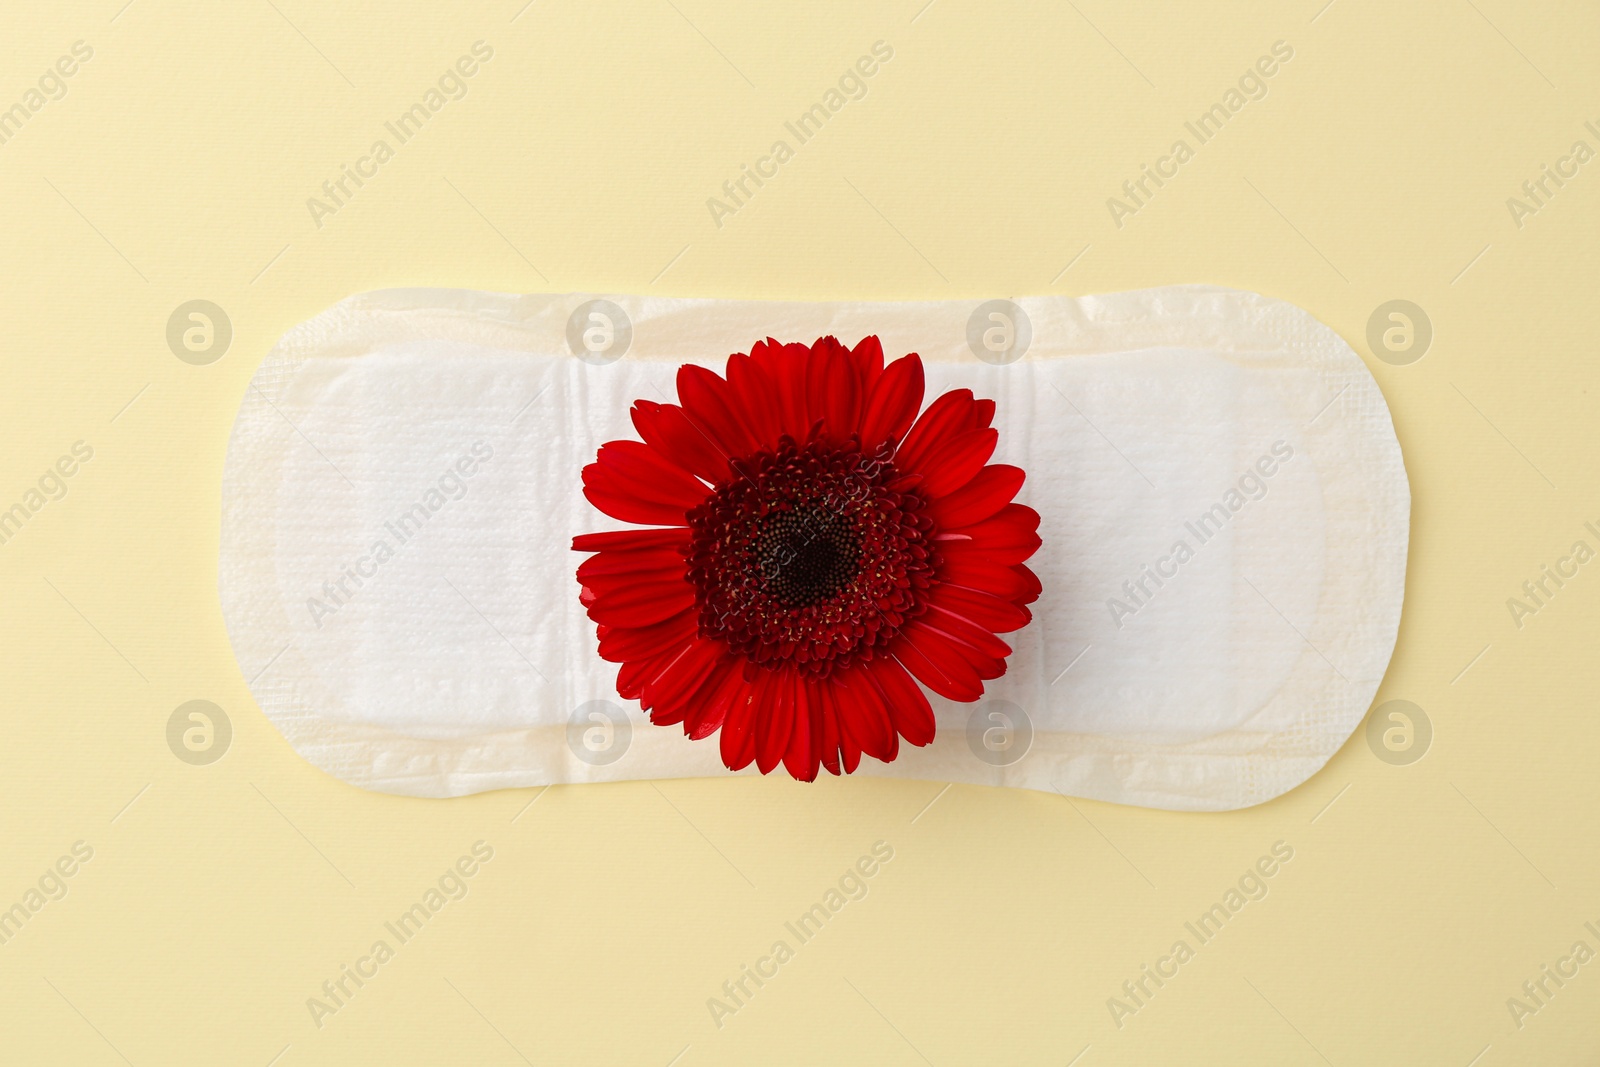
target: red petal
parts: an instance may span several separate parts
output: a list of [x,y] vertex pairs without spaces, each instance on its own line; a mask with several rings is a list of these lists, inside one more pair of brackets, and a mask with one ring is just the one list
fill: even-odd
[[748,356],[736,354],[728,358],[727,377],[732,392],[738,403],[747,426],[752,427],[752,434],[763,448],[776,449],[781,431],[776,388],[766,371]]
[[827,709],[827,713],[834,723],[839,746],[839,753],[844,773],[851,774],[859,767],[862,754],[862,747],[856,735],[860,731],[854,732],[847,727],[844,714],[833,697],[833,688],[823,685],[820,689],[820,695]]
[[1011,503],[991,518],[958,531],[940,534],[936,538],[940,552],[950,556],[971,553],[988,562],[1009,565],[1025,562],[1042,543],[1036,532],[1039,521],[1039,515],[1028,506]]
[[916,469],[919,463],[929,451],[935,449],[957,433],[968,428],[966,424],[972,411],[973,393],[967,389],[948,391],[939,397],[921,414],[905,437],[896,456],[896,464],[903,469]]
[[795,780],[809,782],[816,780],[820,761],[817,742],[819,732],[813,728],[820,725],[820,704],[811,679],[796,676],[792,684],[795,704],[792,731],[783,758],[784,766]]
[[876,382],[868,396],[861,422],[861,438],[863,447],[870,450],[885,441],[900,441],[914,421],[924,393],[924,372],[920,357],[914,352],[891,363]]
[[669,459],[697,477],[715,485],[728,477],[727,457],[706,434],[695,426],[679,406],[636,400],[631,413],[634,426],[646,443]]
[[833,717],[838,724],[838,757],[845,767],[845,774],[854,774],[861,763],[861,744],[845,727],[845,722],[836,709]]
[[922,684],[939,695],[961,702],[976,701],[983,693],[982,681],[956,643],[925,626],[914,623],[901,630],[901,639],[895,646],[895,658]]
[[629,700],[638,699],[647,685],[657,677],[681,654],[681,650],[673,650],[651,659],[625,663],[618,671],[617,689],[620,696]]
[[649,658],[674,650],[680,651],[697,632],[698,612],[691,608],[661,623],[646,627],[612,627],[599,639],[598,648],[602,659],[617,663]]
[[998,440],[998,432],[991,428],[968,431],[958,434],[922,460],[918,470],[923,476],[922,491],[929,497],[938,498],[961,488],[968,484],[992,456]]
[[781,762],[795,724],[795,676],[792,670],[762,671],[772,678],[764,688],[759,681],[756,687],[758,702],[756,708],[756,759],[758,770],[766,775]]
[[782,350],[783,345],[771,336],[755,343],[750,350],[750,357],[771,376],[779,355]]
[[879,690],[868,681],[865,670],[847,671],[848,677],[839,678],[840,684],[831,691],[838,710],[842,730],[850,735],[863,752],[885,762],[893,761],[898,749],[898,736],[892,724],[888,709]]
[[670,546],[686,552],[690,543],[688,532],[682,525],[666,529],[621,530],[578,535],[573,538],[573,550],[583,552],[594,552],[610,550],[639,550]]
[[595,595],[588,605],[588,616],[596,622],[618,627],[644,627],[663,622],[694,605],[694,589],[686,582],[680,579],[668,582],[642,582]]
[[804,441],[812,423],[806,401],[805,376],[810,357],[810,347],[799,344],[783,345],[769,337],[766,342],[752,349],[752,357],[765,372],[774,386],[776,402],[779,413],[779,431],[797,441]]
[[813,346],[806,377],[807,405],[813,420],[823,418],[826,432],[835,441],[842,441],[858,430],[859,407],[857,378],[846,351],[836,338],[830,336],[819,339]]
[[893,659],[876,659],[862,670],[880,690],[897,733],[913,746],[925,746],[935,738],[936,722],[927,697],[901,664]]
[[1004,674],[1004,662],[1013,650],[991,631],[977,625],[965,618],[931,603],[913,625],[933,630],[957,646],[957,650],[982,679],[996,678]]
[[741,458],[755,451],[756,445],[738,414],[728,383],[706,368],[690,364],[680,367],[677,376],[678,392],[684,411],[694,425],[709,436],[723,454],[732,458]]
[[841,774],[839,728],[836,715],[830,705],[820,695],[816,706],[820,729],[814,730],[814,736],[820,736],[820,760],[830,773],[836,776]]
[[[583,489],[584,496],[602,513],[625,522],[655,525],[686,522],[685,510],[670,505],[642,500],[633,495],[586,484]],[[590,479],[585,468],[585,481]],[[602,474],[597,480],[606,480]]]
[[1031,619],[1031,613],[1013,602],[1001,599],[986,592],[976,591],[952,585],[941,584],[932,589],[927,597],[929,603],[966,619],[992,633],[1008,633],[1023,628]]
[[873,755],[878,758],[873,750],[881,751],[881,740],[877,737],[875,724],[855,708],[843,708],[839,691],[830,691],[830,698],[837,708],[836,714],[842,743],[841,750],[849,774],[859,765],[861,754]]
[[697,709],[692,709],[684,724],[685,733],[689,738],[697,740],[705,738],[722,726],[729,708],[734,700],[743,698],[746,688],[739,662],[732,655],[723,659],[714,670],[713,676],[716,686]]
[[1012,598],[1014,602],[1020,605],[1032,604],[1042,592],[1042,584],[1032,570],[1018,563],[1010,568],[1018,576],[1018,581],[1023,583],[1025,588],[1022,594]]
[[719,741],[721,755],[725,765],[731,770],[741,770],[755,759],[756,743],[755,724],[761,704],[760,687],[774,672],[757,670],[754,682],[746,682],[742,694],[730,702]]
[[644,550],[612,550],[600,552],[585,560],[577,569],[577,578],[581,583],[594,585],[599,580],[625,575],[636,575],[646,572],[657,572],[662,576],[680,576],[685,573],[686,563],[684,555],[675,548],[655,548]]
[[933,500],[926,512],[944,531],[970,525],[992,516],[1013,499],[1024,482],[1025,473],[1019,468],[1001,463],[983,467],[968,483],[953,492]]
[[[938,571],[938,580],[944,584],[988,593],[1017,604],[1031,603],[1038,595],[1037,579],[1030,583],[1018,570],[1026,571],[1025,567],[996,564],[982,558],[977,553],[955,554],[945,553],[943,562]],[[941,552],[951,546],[952,542],[941,542]]]
[[713,652],[708,665],[695,664],[692,668],[680,668],[691,656],[680,657],[657,681],[659,688],[677,687],[671,698],[664,696],[649,714],[654,725],[671,725],[685,722],[685,732],[689,729],[687,723],[706,702],[714,697],[724,679],[723,669],[732,663],[732,657],[727,656],[720,647],[709,642],[698,643],[712,648]]
[[884,352],[880,339],[874,334],[860,340],[854,349],[850,350],[851,362],[856,372],[860,397],[868,396],[884,369]]
[[647,444],[628,440],[607,442],[598,451],[597,462],[584,469],[584,480],[609,491],[631,494],[643,500],[672,505],[686,512],[704,501],[708,493],[706,486],[683,469],[667,460]]
[[641,706],[644,710],[659,709],[665,712],[671,712],[686,702],[725,654],[725,649],[720,642],[697,639],[688,644],[681,654],[647,686],[640,700]]

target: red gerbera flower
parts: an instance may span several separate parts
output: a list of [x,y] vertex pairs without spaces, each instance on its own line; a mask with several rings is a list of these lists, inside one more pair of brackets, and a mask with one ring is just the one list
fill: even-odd
[[1037,512],[1012,502],[1025,477],[1019,468],[987,462],[996,447],[995,404],[964,389],[946,392],[917,417],[925,388],[921,360],[913,353],[885,366],[881,343],[869,336],[851,350],[829,336],[810,346],[768,340],[728,359],[726,379],[700,366],[684,365],[676,375],[680,406],[637,399],[630,414],[642,440],[607,442],[583,472],[584,496],[611,518],[656,527],[576,536],[574,550],[596,553],[577,568],[581,599],[596,627],[601,658],[619,663],[618,693],[639,701],[656,725],[680,724],[692,739],[719,731],[722,761],[734,771],[755,762],[763,774],[782,763],[797,780],[814,781],[820,764],[834,774],[854,772],[863,753],[886,762],[895,759],[900,739],[921,747],[935,737],[935,719],[921,687],[964,703],[981,697],[984,680],[1002,676],[1011,648],[995,635],[1024,627],[1041,584],[1024,563],[1040,545]]

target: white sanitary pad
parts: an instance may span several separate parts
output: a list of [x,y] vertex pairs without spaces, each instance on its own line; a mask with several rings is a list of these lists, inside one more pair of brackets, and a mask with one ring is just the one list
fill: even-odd
[[616,665],[602,661],[578,595],[573,535],[618,527],[583,498],[579,473],[604,441],[636,437],[627,413],[633,400],[675,401],[676,367],[694,361],[721,371],[727,357],[770,335],[786,342],[879,335],[888,359],[918,351],[927,367],[927,399],[961,386],[997,401],[998,461],[1023,467],[1028,478],[1017,499],[1040,512],[1043,546],[1029,563],[1044,585],[1030,625],[1003,638],[1015,649],[1006,672],[975,705],[932,698],[939,736],[886,765],[866,757],[857,773],[1016,786],[1159,808],[1220,811],[1263,802],[1299,784],[1320,768],[1361,722],[1390,659],[1402,606],[1410,492],[1388,409],[1370,373],[1344,341],[1297,306],[1255,294],[1210,287],[1175,287],[1103,296],[1020,298],[996,320],[983,302],[793,303],[610,297],[629,322],[610,321],[610,363],[586,351],[581,329],[596,324],[589,347],[606,344],[607,321],[568,318],[592,297],[417,289],[354,296],[288,332],[267,358],[244,395],[229,445],[222,497],[220,597],[239,665],[262,709],[301,755],[330,774],[367,789],[434,797],[551,783],[725,775],[715,737],[693,742],[616,696]]

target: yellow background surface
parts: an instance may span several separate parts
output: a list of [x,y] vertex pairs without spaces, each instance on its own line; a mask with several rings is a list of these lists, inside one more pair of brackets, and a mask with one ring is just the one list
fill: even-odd
[[[1600,1054],[1600,961],[1589,961],[1540,1005],[1521,990],[1600,928],[1600,733],[1595,698],[1600,563],[1591,563],[1518,628],[1506,603],[1600,521],[1594,445],[1600,161],[1590,161],[1518,224],[1506,202],[1600,125],[1600,9],[1585,3],[1309,1],[1220,5],[831,3],[785,12],[720,0],[344,5],[290,0],[10,5],[0,17],[0,108],[19,102],[78,40],[94,53],[0,148],[4,202],[0,508],[19,502],[78,440],[94,453],[0,550],[4,731],[0,908],[21,900],[79,840],[94,853],[0,950],[0,1061],[21,1064],[891,1064],[1582,1064]],[[219,488],[229,427],[253,370],[283,331],[351,293],[398,285],[769,298],[957,298],[1102,292],[1183,282],[1220,283],[1296,301],[1341,332],[1370,364],[1391,404],[1415,494],[1407,598],[1395,659],[1377,698],[1414,701],[1432,725],[1423,759],[1386,763],[1359,730],[1321,773],[1278,801],[1233,814],[1174,815],[1019,791],[884,780],[714,780],[551,788],[428,802],[359,792],[302,762],[260,714],[231,653],[216,597]],[[319,1026],[306,1005],[480,839],[495,850],[455,900]],[[881,40],[894,57],[735,214],[716,225],[706,203]],[[1120,228],[1106,205],[1279,40],[1294,57]],[[707,1006],[879,840],[894,853],[855,900],[719,1026]],[[306,205],[479,40],[494,57],[336,212],[316,220]],[[180,361],[166,343],[168,316],[192,298],[220,304],[234,329],[226,355],[207,366]],[[1392,367],[1366,343],[1368,317],[1392,298],[1423,307],[1435,335],[1420,361]],[[196,698],[224,708],[234,735],[220,761],[194,767],[168,750],[168,716]],[[1184,930],[1279,840],[1294,858],[1204,947]],[[1196,951],[1135,1013],[1115,1019],[1107,1003],[1182,938]]]

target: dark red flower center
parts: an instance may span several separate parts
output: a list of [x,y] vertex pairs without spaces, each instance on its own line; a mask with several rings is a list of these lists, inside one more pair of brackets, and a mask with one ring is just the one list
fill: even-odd
[[776,451],[762,450],[730,464],[734,475],[714,489],[703,504],[688,513],[691,542],[687,576],[696,589],[700,636],[720,641],[758,667],[794,666],[821,676],[871,657],[894,638],[906,621],[919,615],[938,559],[932,550],[933,525],[915,479],[897,472],[889,443],[868,456],[853,439],[841,445],[817,434],[801,445],[785,435]]
[[839,594],[860,571],[861,547],[850,518],[824,505],[809,503],[772,514],[768,525],[758,536],[756,562],[768,593],[785,608],[804,608]]

